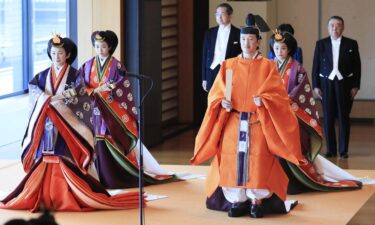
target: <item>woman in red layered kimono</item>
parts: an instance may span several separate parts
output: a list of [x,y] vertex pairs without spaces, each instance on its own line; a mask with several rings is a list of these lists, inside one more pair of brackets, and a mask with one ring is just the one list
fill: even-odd
[[297,41],[291,33],[285,32],[280,34],[277,30],[270,40],[270,47],[275,56],[274,60],[279,72],[285,88],[289,95],[291,107],[298,119],[300,129],[301,145],[301,151],[305,158],[305,163],[300,166],[294,165],[280,158],[283,167],[289,178],[288,193],[293,194],[311,190],[322,191],[336,191],[357,189],[361,188],[361,183],[352,176],[323,157],[319,155],[320,150],[322,146],[322,130],[319,121],[318,111],[315,100],[312,93],[312,89],[308,79],[307,74],[302,65],[292,57],[297,49]]
[[251,22],[262,18],[249,14],[247,20],[247,27],[241,28],[241,34],[240,38],[242,54],[235,58],[228,59],[223,62],[219,73],[208,96],[208,107],[196,139],[194,156],[191,160],[191,164],[198,164],[213,157],[206,185],[207,198],[207,207],[211,209],[227,211],[229,217],[237,217],[246,214],[258,219],[265,213],[287,213],[297,202],[286,202],[286,195],[288,179],[277,158],[281,157],[297,165],[303,158],[300,152],[299,132],[297,120],[290,108],[288,97],[276,68],[273,62],[263,57],[258,50],[260,39],[258,26]]
[[22,162],[27,175],[13,192],[0,202],[0,208],[13,209],[27,209],[35,212],[42,207],[53,210],[62,211],[85,211],[97,209],[117,209],[136,208],[139,204],[139,192],[130,192],[111,196],[100,183],[89,174],[94,148],[94,138],[90,121],[92,109],[90,99],[87,94],[83,81],[77,74],[77,70],[70,66],[77,54],[76,44],[68,38],[62,38],[56,34],[48,43],[47,53],[54,64],[50,67],[36,75],[29,83],[30,97],[34,102],[26,132],[22,144],[23,151],[22,156]]
[[[96,31],[92,33],[91,38],[92,44],[97,54],[96,56],[84,63],[79,72],[84,78],[88,93],[93,101],[93,123],[95,135],[95,164],[99,177],[99,181],[108,188],[121,188],[138,186],[138,165],[137,158],[139,154],[139,147],[137,128],[137,109],[131,83],[131,79],[127,76],[124,66],[112,55],[117,47],[118,41],[116,34],[112,31],[108,30],[106,31]],[[177,180],[177,178],[173,173],[163,170],[147,149],[143,145],[144,153],[144,178],[145,184],[154,184],[170,182]]]

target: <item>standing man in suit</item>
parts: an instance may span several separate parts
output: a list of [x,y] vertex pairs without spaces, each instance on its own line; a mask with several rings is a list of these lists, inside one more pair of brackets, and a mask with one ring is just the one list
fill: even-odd
[[326,157],[336,157],[337,153],[337,149],[335,127],[335,119],[338,118],[339,128],[339,136],[338,134],[339,146],[338,151],[342,159],[348,158],[348,148],[350,132],[350,114],[354,97],[355,97],[360,87],[361,69],[361,64],[357,41],[342,36],[344,29],[344,20],[339,16],[331,16],[328,21],[328,31],[331,36],[318,41],[317,40],[314,56],[312,76],[313,88],[315,93],[322,101],[324,121],[324,130],[327,148]]
[[205,91],[209,92],[220,68],[222,62],[226,59],[234,57],[241,53],[241,48],[239,43],[240,37],[240,30],[236,27],[231,24],[231,19],[233,12],[233,8],[227,3],[220,3],[216,8],[215,16],[218,26],[211,28],[207,31],[205,35],[203,47],[202,68],[202,86]]

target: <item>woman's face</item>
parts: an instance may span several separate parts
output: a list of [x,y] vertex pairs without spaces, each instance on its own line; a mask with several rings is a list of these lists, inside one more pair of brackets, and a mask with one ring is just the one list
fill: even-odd
[[246,54],[254,54],[257,50],[260,44],[260,40],[258,40],[255,34],[241,34],[240,39],[242,52]]
[[288,50],[289,52],[287,45],[284,43],[279,42],[275,42],[273,46],[274,54],[275,52],[275,57],[280,61],[282,61],[286,59],[288,55]]
[[95,50],[97,54],[98,55],[103,58],[107,57],[109,54],[110,49],[107,43],[107,42],[102,41],[104,42],[95,41]]
[[50,52],[50,53],[52,60],[53,63],[58,66],[63,66],[66,62],[67,58],[69,58],[69,55],[67,55],[65,49],[60,47],[56,47],[52,46]]

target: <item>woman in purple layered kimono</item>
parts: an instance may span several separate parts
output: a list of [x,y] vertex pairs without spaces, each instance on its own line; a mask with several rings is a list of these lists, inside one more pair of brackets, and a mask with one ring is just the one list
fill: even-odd
[[296,60],[292,58],[297,48],[297,41],[291,33],[287,32],[280,33],[276,30],[270,41],[270,48],[275,56],[274,60],[289,96],[292,109],[297,117],[299,122],[301,143],[301,151],[305,158],[305,164],[298,166],[292,164],[284,160],[280,159],[282,165],[289,178],[288,194],[296,194],[302,192],[314,190],[319,191],[336,191],[357,189],[361,188],[361,183],[354,177],[321,156],[319,154],[322,144],[322,130],[319,121],[318,109],[312,93],[312,89],[308,79],[307,74],[302,65]]
[[90,118],[92,114],[91,101],[87,94],[83,81],[77,74],[77,70],[70,66],[77,54],[76,44],[68,38],[61,38],[58,34],[48,41],[47,54],[53,62],[52,66],[36,75],[29,83],[30,98],[33,106],[28,125],[22,144],[22,162],[24,169],[27,174],[15,190],[0,202],[0,208],[15,209],[26,209],[37,212],[41,208],[63,211],[85,211],[97,209],[116,209],[137,208],[139,204],[139,192],[130,192],[111,196],[100,183],[89,174],[94,147],[94,138]]
[[[108,188],[119,188],[134,187],[138,185],[138,162],[137,158],[139,154],[137,140],[137,109],[135,103],[135,99],[132,90],[131,82],[126,75],[126,71],[124,67],[116,58],[112,56],[118,44],[118,39],[116,35],[113,31],[108,30],[106,31],[96,31],[92,33],[91,38],[92,44],[96,51],[97,55],[83,64],[79,73],[84,77],[84,81],[90,96],[93,101],[93,123],[96,141],[95,148],[95,163],[100,182]],[[152,156],[148,150],[144,147],[144,178],[145,184],[152,184],[170,182],[177,179],[174,174],[163,170]]]

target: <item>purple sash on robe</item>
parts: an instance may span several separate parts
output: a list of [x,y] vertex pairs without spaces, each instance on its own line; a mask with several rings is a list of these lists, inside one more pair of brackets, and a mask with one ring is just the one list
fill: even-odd
[[240,112],[239,129],[238,141],[237,150],[237,161],[236,182],[237,186],[241,186],[246,185],[249,179],[248,174],[249,176],[249,153],[250,145],[249,136],[250,132],[249,121],[250,114],[246,112]]

